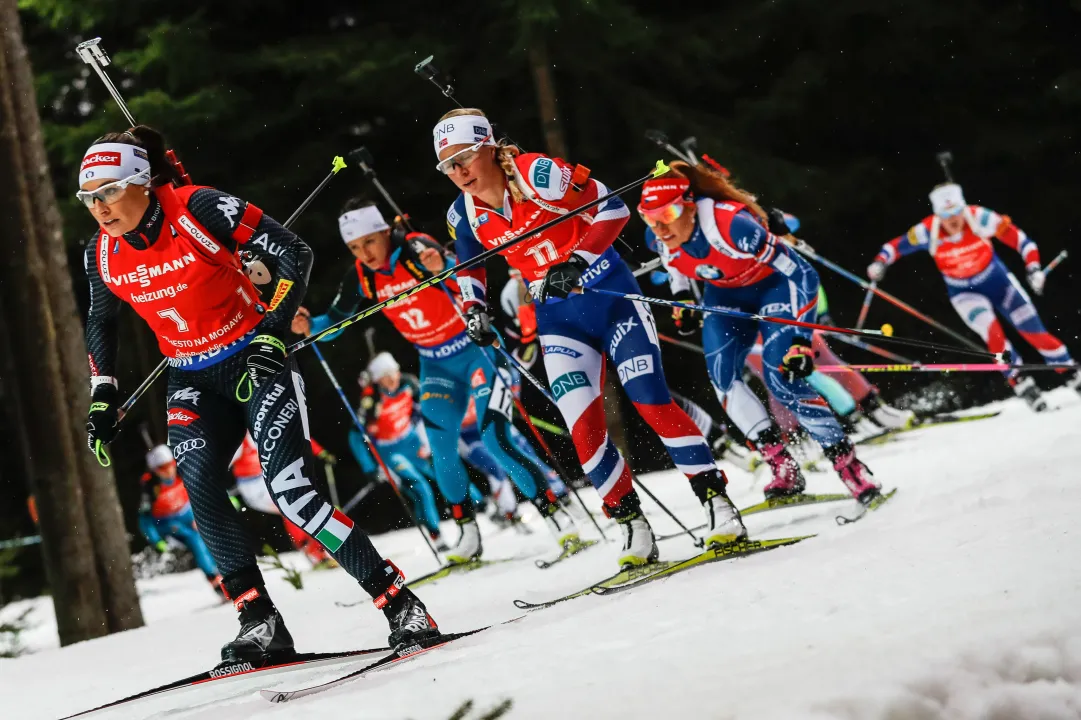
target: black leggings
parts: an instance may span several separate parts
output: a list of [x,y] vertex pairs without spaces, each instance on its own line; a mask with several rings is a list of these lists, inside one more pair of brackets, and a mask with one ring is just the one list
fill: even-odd
[[[228,465],[249,429],[258,447],[264,478],[280,512],[331,550],[344,533],[341,519],[309,479],[315,477],[303,383],[292,356],[281,374],[252,391],[251,399],[244,404],[236,398],[236,385],[246,370],[241,352],[214,365],[197,370],[170,369],[168,391],[168,433],[181,476],[187,488],[198,529],[223,576],[258,572],[256,560],[225,489],[231,485]],[[363,583],[383,561],[366,534],[354,526],[332,555],[349,574]]]

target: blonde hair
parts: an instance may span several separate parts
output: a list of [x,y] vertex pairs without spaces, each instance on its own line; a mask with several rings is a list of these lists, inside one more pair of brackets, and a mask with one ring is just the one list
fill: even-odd
[[[495,153],[496,163],[500,166],[508,180],[508,188],[513,200],[520,203],[527,199],[518,185],[515,159],[521,152],[520,148],[503,138],[497,142]],[[459,108],[448,112],[440,118],[438,122],[455,117],[469,115],[487,117],[481,109],[475,108]]]
[[669,174],[689,180],[691,189],[696,197],[706,197],[719,201],[729,200],[744,204],[755,215],[763,221],[767,221],[767,216],[757,201],[754,195],[738,187],[722,174],[710,168],[702,166],[693,166],[686,162],[677,160],[668,164],[671,170]]

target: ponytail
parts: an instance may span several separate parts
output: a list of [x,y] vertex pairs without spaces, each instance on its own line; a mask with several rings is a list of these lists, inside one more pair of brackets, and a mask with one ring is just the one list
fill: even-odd
[[164,136],[156,130],[144,125],[137,125],[122,133],[109,133],[97,139],[94,144],[108,142],[126,144],[142,148],[146,151],[151,173],[153,186],[157,187],[172,183],[178,185],[185,184],[177,167],[167,158]]
[[767,222],[767,215],[758,203],[754,195],[738,187],[721,173],[711,168],[699,166],[693,166],[683,161],[677,160],[669,164],[673,175],[686,178],[690,183],[691,190],[696,197],[706,197],[718,201],[734,201],[745,205],[762,222]]

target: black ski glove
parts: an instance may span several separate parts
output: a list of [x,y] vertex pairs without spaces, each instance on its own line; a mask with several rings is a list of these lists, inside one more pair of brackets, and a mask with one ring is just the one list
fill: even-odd
[[[672,312],[672,316],[676,326],[678,334],[685,337],[694,335],[702,326],[703,322],[703,316],[699,311],[688,308],[678,307],[673,307]],[[688,303],[695,303],[696,300],[689,291],[682,291],[676,295],[675,300]]]
[[110,383],[101,383],[94,389],[87,419],[86,426],[88,437],[88,447],[97,457],[100,464],[107,467],[111,462],[104,449],[106,445],[112,442],[119,431],[119,390]]
[[581,277],[589,266],[589,262],[577,254],[572,254],[562,263],[556,265],[549,269],[543,281],[540,296],[541,301],[545,302],[551,297],[565,299],[576,289],[582,286]]
[[792,233],[785,220],[785,215],[783,211],[777,208],[770,208],[767,212],[767,223],[769,232],[778,236],[785,236]]
[[473,305],[466,310],[465,315],[467,333],[476,345],[486,347],[493,345],[497,340],[497,336],[491,327],[491,320],[485,308],[479,305]]
[[251,398],[253,386],[258,388],[278,375],[284,370],[287,353],[285,344],[277,337],[267,334],[259,334],[251,341],[245,350],[245,363],[247,372],[241,378],[236,391],[236,398],[242,402],[246,402]]
[[786,382],[793,382],[797,379],[805,379],[815,371],[814,354],[810,342],[803,338],[797,337],[792,340],[791,346],[784,356],[780,370]]

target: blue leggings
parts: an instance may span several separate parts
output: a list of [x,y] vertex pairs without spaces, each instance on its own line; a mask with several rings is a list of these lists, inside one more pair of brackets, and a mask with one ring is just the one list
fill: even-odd
[[[768,391],[786,408],[794,414],[803,428],[824,448],[844,441],[845,435],[826,402],[807,381],[786,382],[779,369],[784,356],[797,336],[805,337],[810,332],[788,325],[736,318],[713,313],[704,317],[703,342],[710,379],[719,393],[729,393],[741,378],[744,364],[758,334],[762,335],[763,372]],[[770,316],[814,322],[816,315],[818,275],[805,261],[797,260],[797,266],[790,277],[777,272],[750,286],[735,288],[721,288],[708,283],[705,288],[703,304]]]
[[174,537],[183,544],[192,552],[195,562],[208,578],[213,578],[218,575],[218,569],[204,542],[197,532],[193,514],[190,507],[177,514],[155,519],[146,514],[140,515],[139,519],[142,532],[152,544],[169,536]]
[[409,499],[420,522],[432,532],[438,532],[440,517],[431,485],[432,471],[430,460],[420,458],[418,454],[422,446],[421,440],[416,431],[412,430],[400,439],[392,442],[376,442],[377,449],[390,469],[401,479],[401,491]]
[[[479,431],[475,423],[461,428],[460,454],[467,463],[488,476],[500,481],[507,480],[506,474],[482,443]],[[557,472],[543,461],[526,438],[512,425],[510,430],[512,438],[519,450],[534,461],[543,471],[549,487],[558,498],[566,495],[567,489]]]
[[510,387],[496,369],[499,362],[494,353],[470,344],[453,356],[443,359],[420,357],[421,411],[432,449],[436,480],[443,495],[453,505],[463,504],[469,489],[468,474],[457,450],[461,425],[471,394],[474,400],[483,443],[526,498],[533,499],[547,486],[544,471],[533,458],[522,452],[512,437],[513,398]]

